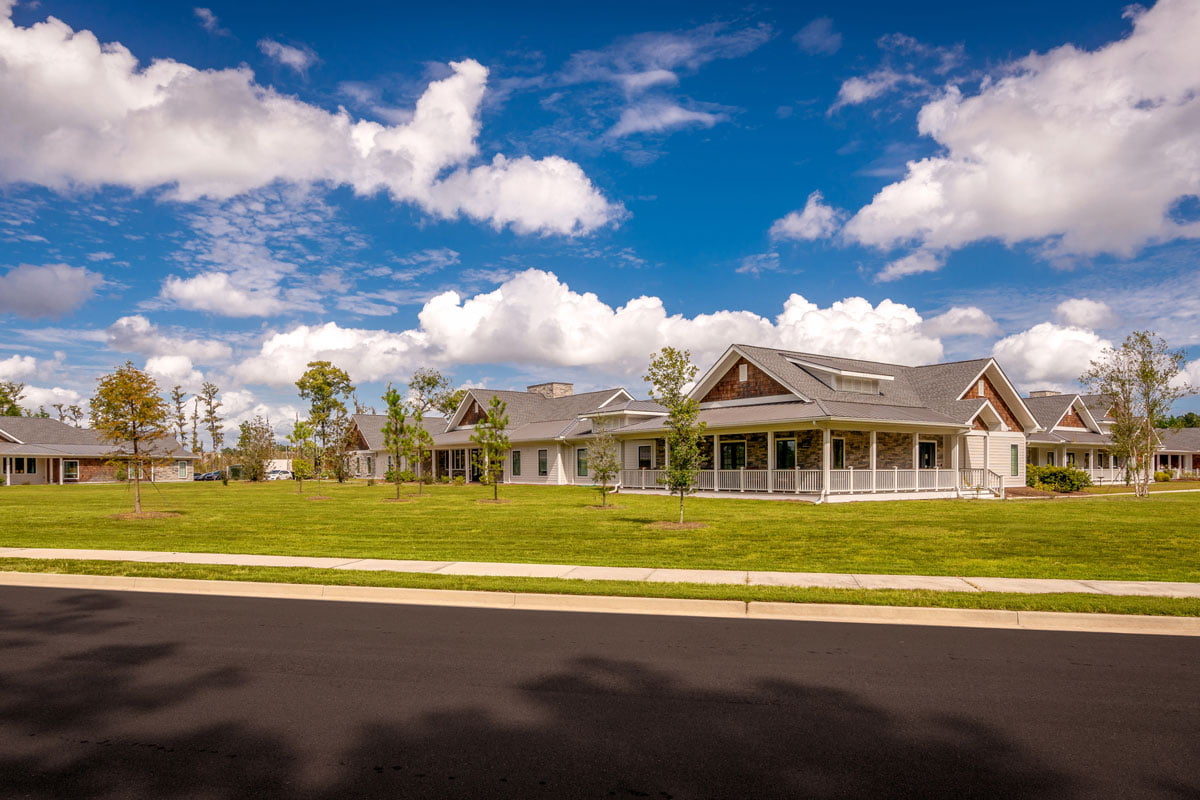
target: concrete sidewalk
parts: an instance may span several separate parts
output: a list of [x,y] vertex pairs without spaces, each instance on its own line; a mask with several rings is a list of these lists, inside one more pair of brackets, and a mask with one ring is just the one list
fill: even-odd
[[862,589],[896,589],[971,592],[1006,592],[1040,594],[1079,593],[1136,596],[1200,597],[1200,583],[1131,581],[891,575],[638,568],[480,562],[431,561],[173,552],[0,547],[0,558],[99,560],[271,567],[293,567],[481,576],[562,578],[569,579],[699,583],[742,585]]

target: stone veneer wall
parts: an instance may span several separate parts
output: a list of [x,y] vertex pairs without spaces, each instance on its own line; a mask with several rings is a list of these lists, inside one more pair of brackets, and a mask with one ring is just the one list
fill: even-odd
[[870,469],[870,432],[858,431],[831,431],[831,438],[842,438],[845,443],[845,464],[846,468]]
[[913,469],[913,434],[907,433],[878,432],[877,437],[877,469],[890,469],[894,468],[907,469]]

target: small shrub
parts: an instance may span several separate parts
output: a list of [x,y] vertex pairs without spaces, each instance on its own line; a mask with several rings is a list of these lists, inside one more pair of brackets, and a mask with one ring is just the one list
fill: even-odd
[[448,476],[442,475],[438,477],[438,483],[443,484],[448,484],[449,480]]
[[466,481],[464,476],[459,475],[453,478],[453,484],[456,486],[465,486]]
[[1027,485],[1035,488],[1062,493],[1068,493],[1078,491],[1085,487],[1093,485],[1090,476],[1084,471],[1068,466],[1043,466],[1027,465]]
[[1171,472],[1166,471],[1156,471],[1154,474],[1154,482],[1169,482],[1172,478]]

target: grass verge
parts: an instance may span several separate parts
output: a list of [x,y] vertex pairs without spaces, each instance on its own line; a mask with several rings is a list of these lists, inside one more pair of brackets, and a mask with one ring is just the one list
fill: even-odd
[[470,576],[278,567],[261,567],[51,559],[0,558],[0,572],[23,572],[289,583],[558,594],[700,599],[919,607],[1103,613],[1172,616],[1200,616],[1200,599],[1069,594],[970,593],[917,590],[867,590],[587,580]]

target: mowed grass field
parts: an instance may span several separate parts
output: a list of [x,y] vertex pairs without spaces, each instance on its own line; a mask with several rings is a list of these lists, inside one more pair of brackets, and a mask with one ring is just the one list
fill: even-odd
[[123,485],[23,487],[0,487],[0,546],[211,552],[689,568],[1102,579],[1200,581],[1200,494],[1164,494],[1145,499],[1122,496],[1040,501],[931,501],[867,502],[823,505],[753,500],[688,498],[687,518],[707,526],[690,530],[660,529],[651,524],[673,519],[677,501],[664,496],[616,495],[610,499],[618,508],[599,511],[596,491],[573,487],[501,487],[502,505],[481,503],[492,494],[485,487],[426,486],[424,497],[403,503],[386,502],[394,487],[306,482],[303,496],[291,481],[256,484],[187,483],[143,487],[146,509],[179,513],[176,518],[125,520],[114,516],[131,510],[131,490]]

